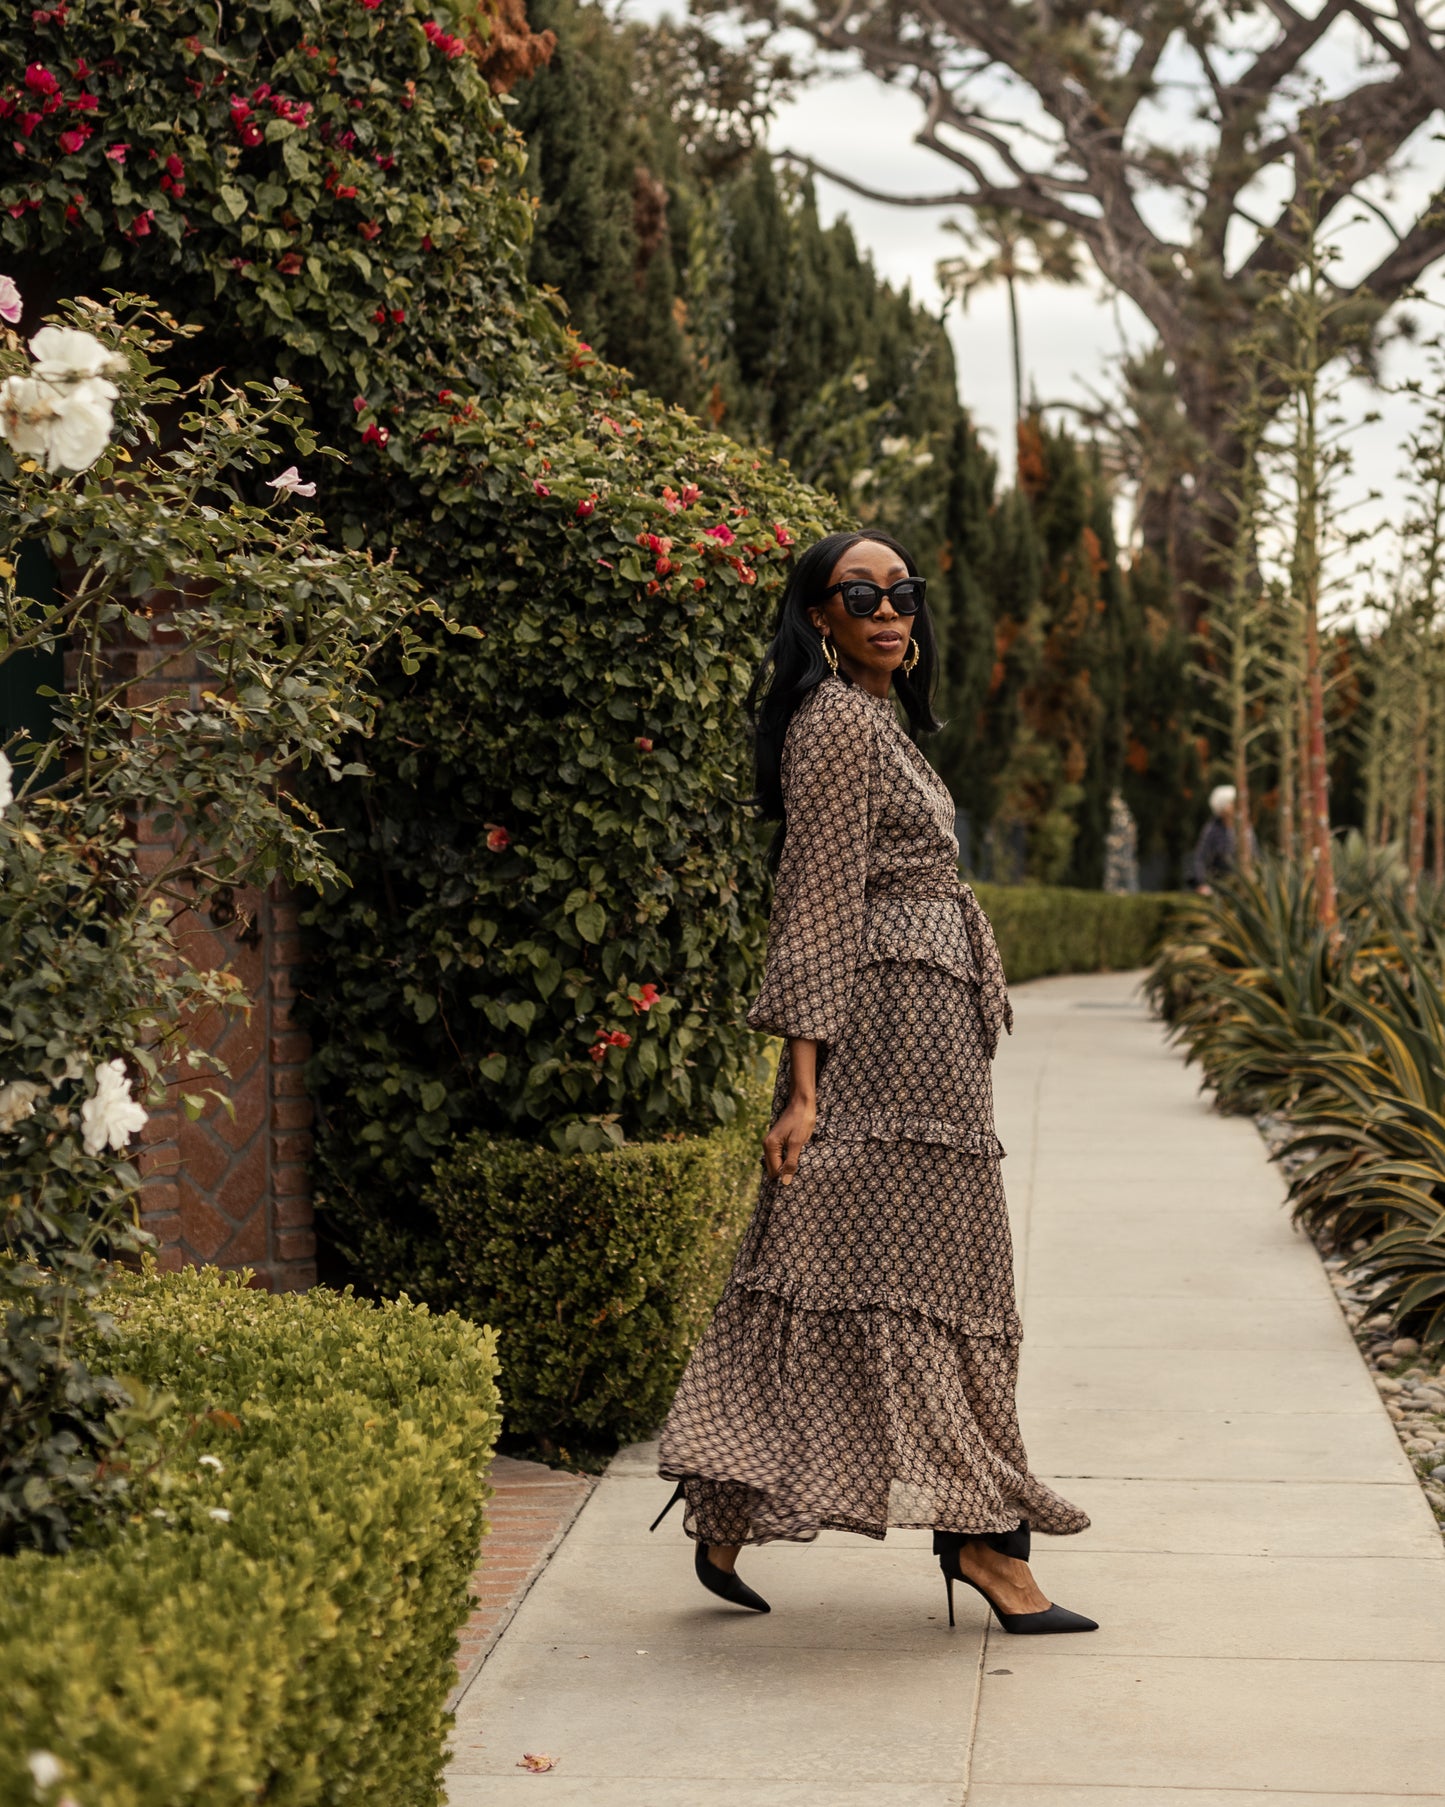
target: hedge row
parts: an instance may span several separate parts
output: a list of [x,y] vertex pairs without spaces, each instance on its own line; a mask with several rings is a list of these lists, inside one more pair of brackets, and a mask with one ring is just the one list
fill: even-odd
[[440,1226],[457,1309],[495,1325],[505,1353],[506,1432],[573,1460],[652,1433],[664,1417],[685,1362],[714,1305],[755,1197],[766,1117],[765,1095],[754,1095],[732,1124],[706,1135],[682,1135],[567,1157],[536,1145],[478,1135],[465,1139],[438,1166],[428,1199]]
[[[67,1795],[83,1807],[300,1807],[307,1803],[385,1802],[387,1807],[429,1807],[438,1800],[456,1631],[468,1611],[468,1582],[484,1525],[485,1471],[499,1426],[494,1332],[404,1301],[376,1307],[332,1291],[271,1297],[211,1271],[125,1277],[116,1284],[117,1339],[106,1348],[109,1365],[174,1398],[161,1423],[167,1461],[140,1485],[140,1509],[104,1542],[61,1559],[23,1553],[7,1562],[0,1604],[5,1710],[0,1719],[0,1801],[54,1804]],[[29,1758],[49,1751],[64,1766],[57,1782],[34,1788]]]
[[1131,970],[1147,965],[1161,943],[1168,920],[1180,899],[1170,894],[1120,895],[1096,891],[1047,886],[1003,886],[982,884],[974,887],[993,925],[1009,983],[1014,984],[1056,973]]

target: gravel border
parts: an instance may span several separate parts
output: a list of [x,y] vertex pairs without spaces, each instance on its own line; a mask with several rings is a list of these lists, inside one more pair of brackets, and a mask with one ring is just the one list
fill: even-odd
[[[1365,1361],[1441,1531],[1445,1538],[1445,1353],[1436,1362],[1422,1356],[1417,1340],[1398,1336],[1391,1330],[1388,1314],[1374,1312],[1375,1287],[1347,1273],[1348,1254],[1328,1252],[1315,1244],[1347,1323]],[[1272,1158],[1289,1177],[1291,1164],[1278,1154],[1291,1130],[1287,1118],[1263,1113],[1254,1119]],[[1355,1252],[1365,1246],[1363,1240],[1355,1244]]]

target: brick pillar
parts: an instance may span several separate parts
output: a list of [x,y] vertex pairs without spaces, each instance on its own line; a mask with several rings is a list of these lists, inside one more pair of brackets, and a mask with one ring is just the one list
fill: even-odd
[[[278,882],[266,892],[242,891],[210,913],[193,913],[177,924],[177,940],[188,961],[199,967],[224,965],[237,975],[253,1002],[249,1013],[209,1010],[192,1021],[189,1046],[226,1063],[230,1076],[183,1068],[172,1081],[168,1103],[147,1124],[143,1157],[142,1223],[161,1243],[158,1257],[163,1268],[190,1263],[254,1268],[257,1284],[272,1290],[296,1290],[315,1283],[315,1253],[309,1175],[311,1109],[302,1078],[310,1040],[291,1021],[299,943],[295,903]],[[206,1098],[205,1106],[195,1119],[183,1106],[183,1093]]]

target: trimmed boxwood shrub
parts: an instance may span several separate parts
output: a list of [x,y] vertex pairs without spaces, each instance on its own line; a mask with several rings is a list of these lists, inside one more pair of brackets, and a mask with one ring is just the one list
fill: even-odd
[[439,1164],[430,1192],[458,1308],[496,1324],[504,1352],[504,1408],[507,1432],[572,1460],[650,1434],[662,1421],[689,1353],[712,1311],[756,1194],[767,1108],[760,1093],[731,1125],[705,1136],[680,1136],[585,1154],[563,1155],[536,1145],[479,1134],[465,1139]]
[[1049,974],[1137,969],[1147,965],[1159,947],[1170,915],[1180,899],[1170,894],[1123,895],[1053,886],[1003,886],[983,884],[974,887],[994,926],[1008,980],[1012,985]]
[[[5,1709],[0,1718],[0,1800],[53,1803],[68,1794],[85,1807],[298,1807],[349,1802],[424,1807],[438,1801],[456,1632],[468,1612],[468,1585],[484,1523],[485,1471],[498,1428],[493,1332],[404,1302],[376,1307],[327,1290],[273,1297],[210,1271],[120,1277],[112,1295],[119,1327],[105,1358],[171,1403],[158,1420],[166,1462],[137,1483],[139,1510],[104,1541],[61,1557],[22,1553],[6,1561],[0,1593]],[[36,1790],[26,1760],[47,1750],[64,1765],[60,1783]]]

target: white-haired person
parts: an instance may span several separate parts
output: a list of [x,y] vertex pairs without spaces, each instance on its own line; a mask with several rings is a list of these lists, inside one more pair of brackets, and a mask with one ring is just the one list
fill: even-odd
[[[1201,832],[1190,864],[1188,883],[1200,894],[1209,895],[1214,885],[1234,872],[1237,861],[1237,833],[1235,824],[1237,793],[1235,786],[1225,784],[1214,787],[1209,796],[1210,818]],[[1245,823],[1244,834],[1250,834],[1249,824]]]

